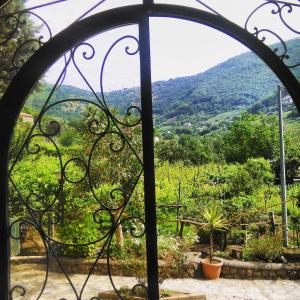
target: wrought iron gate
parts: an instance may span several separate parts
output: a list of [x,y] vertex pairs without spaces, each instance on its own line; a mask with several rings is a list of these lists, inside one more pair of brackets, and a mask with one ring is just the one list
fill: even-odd
[[[159,298],[158,276],[155,192],[152,105],[150,50],[149,25],[149,17],[175,18],[203,24],[223,32],[242,43],[258,55],[273,71],[283,83],[299,109],[300,105],[300,85],[288,67],[288,54],[284,41],[278,37],[283,47],[283,52],[270,49],[259,36],[268,30],[255,28],[252,34],[248,26],[249,21],[260,8],[266,5],[274,5],[273,14],[277,14],[285,25],[289,27],[283,16],[285,10],[290,9],[289,13],[300,6],[282,1],[265,1],[251,13],[243,28],[231,22],[201,1],[195,0],[207,10],[169,4],[157,4],[152,0],[144,0],[142,4],[121,7],[102,12],[75,22],[53,38],[49,27],[50,39],[45,43],[39,39],[31,41],[37,46],[31,49],[34,53],[23,66],[17,58],[20,48],[16,49],[13,59],[14,76],[0,103],[0,135],[1,139],[0,156],[0,180],[1,184],[0,197],[0,285],[0,299],[12,299],[16,289],[26,296],[27,290],[20,285],[10,286],[9,281],[9,238],[20,238],[12,236],[11,231],[13,223],[9,225],[8,210],[8,184],[10,183],[15,190],[18,200],[25,207],[28,218],[16,220],[18,222],[31,224],[37,231],[41,237],[47,250],[47,269],[45,275],[45,281],[37,298],[41,296],[47,283],[49,256],[53,256],[67,277],[77,299],[81,299],[84,288],[100,256],[106,253],[108,271],[110,275],[109,252],[113,234],[123,222],[134,219],[144,225],[142,232],[132,234],[138,237],[146,236],[148,282],[146,287],[148,299],[154,300]],[[62,222],[64,217],[64,208],[59,200],[65,183],[78,184],[85,181],[98,206],[93,213],[93,219],[96,224],[101,224],[100,214],[105,213],[110,221],[110,226],[104,235],[96,241],[89,241],[78,246],[96,243],[103,240],[103,244],[82,288],[79,293],[74,288],[53,248],[55,243],[62,247],[71,245],[55,240],[45,228],[46,217],[51,215],[52,223]],[[114,28],[133,24],[139,27],[139,37],[126,35],[115,41],[106,54],[107,59],[112,48],[120,42],[129,39],[136,43],[136,49],[124,48],[127,55],[140,55],[141,106],[130,105],[125,113],[128,118],[117,117],[106,102],[105,95],[102,87],[100,95],[94,91],[76,63],[76,56],[80,51],[84,60],[92,60],[96,51],[86,39]],[[58,158],[60,179],[52,200],[40,208],[31,206],[31,198],[43,200],[40,195],[32,191],[25,197],[19,190],[11,175],[14,167],[25,151],[32,155],[40,154],[41,146],[34,143],[34,139],[41,137],[48,140],[53,146]],[[87,124],[89,132],[94,138],[89,154],[84,157],[72,157],[66,161],[61,160],[60,150],[55,139],[61,129],[59,122],[52,120],[46,129],[41,121],[48,111],[56,105],[62,105],[67,102],[83,102],[93,106],[103,117],[100,123],[97,117],[91,118]],[[50,92],[41,111],[14,162],[8,163],[8,152],[10,140],[19,114],[28,94],[47,68],[59,58],[65,56],[65,65],[56,83]],[[109,200],[114,200],[113,206],[97,195],[97,189],[101,183],[93,174],[93,156],[99,143],[106,144],[106,151],[115,158],[125,152],[131,156],[126,158],[129,166],[136,163],[137,167],[122,187],[116,186],[109,191]],[[49,101],[62,82],[70,63],[73,63],[78,72],[93,93],[96,101],[80,99],[62,99],[54,104]],[[122,215],[130,200],[133,191],[143,172],[144,180],[144,195],[145,217],[132,216],[126,217]],[[32,13],[29,8],[24,11],[16,12],[0,17],[7,22],[12,22],[12,31],[3,35],[2,46],[13,38],[25,13]],[[126,129],[142,126],[142,157],[126,133]],[[83,172],[78,178],[69,178],[68,173],[69,164],[80,164]],[[101,69],[101,88],[105,63],[105,59]],[[101,5],[103,1],[99,1],[95,7]],[[52,5],[62,1],[53,1]],[[117,219],[113,216],[118,211]],[[93,7],[82,17],[92,11]],[[114,289],[121,299],[119,292]],[[297,67],[300,63],[290,67]]]

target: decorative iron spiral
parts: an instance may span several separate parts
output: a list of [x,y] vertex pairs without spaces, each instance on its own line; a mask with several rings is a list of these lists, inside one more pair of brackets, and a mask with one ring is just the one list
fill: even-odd
[[289,61],[291,57],[288,53],[288,48],[284,40],[276,33],[275,29],[263,28],[261,29],[255,26],[250,30],[250,21],[254,20],[256,14],[260,11],[265,8],[270,8],[270,13],[273,15],[277,15],[282,24],[290,31],[297,34],[300,34],[300,30],[295,28],[289,24],[288,20],[288,16],[295,12],[297,9],[300,13],[300,1],[298,0],[299,4],[297,3],[291,3],[284,1],[266,0],[266,1],[254,9],[247,18],[244,27],[247,31],[251,33],[261,41],[263,42],[267,41],[266,34],[269,34],[276,38],[281,46],[281,50],[277,47],[273,50],[280,58],[289,68],[295,68],[300,66],[300,62],[290,64]]

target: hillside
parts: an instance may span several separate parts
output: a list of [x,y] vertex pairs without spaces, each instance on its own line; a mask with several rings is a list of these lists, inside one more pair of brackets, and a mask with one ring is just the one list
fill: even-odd
[[[248,52],[234,57],[203,72],[193,76],[183,77],[153,83],[153,105],[155,124],[161,131],[192,132],[204,134],[224,126],[238,114],[252,107],[265,100],[263,105],[267,103],[267,98],[274,93],[279,81],[264,63],[251,52]],[[110,105],[118,107],[122,113],[131,105],[139,103],[139,88],[130,88],[111,92],[106,94],[107,101]],[[62,99],[78,98],[95,100],[91,92],[74,87],[63,85],[53,95],[51,102],[55,102]],[[51,114],[67,119],[75,117],[80,113],[82,106],[76,102],[65,105],[59,105],[51,109]],[[26,105],[27,109],[31,108],[39,110],[42,104],[41,99],[45,99],[51,90],[51,85],[45,83],[39,91],[30,97]],[[287,42],[292,64],[294,59],[300,56],[300,39],[294,39]],[[295,76],[300,77],[300,67],[294,70]]]

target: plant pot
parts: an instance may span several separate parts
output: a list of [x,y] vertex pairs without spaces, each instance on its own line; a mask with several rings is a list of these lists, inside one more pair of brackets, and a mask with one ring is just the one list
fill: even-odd
[[221,261],[217,259],[213,259],[213,263],[210,263],[209,257],[201,260],[202,271],[204,275],[207,279],[217,279],[219,278],[221,273],[222,263]]

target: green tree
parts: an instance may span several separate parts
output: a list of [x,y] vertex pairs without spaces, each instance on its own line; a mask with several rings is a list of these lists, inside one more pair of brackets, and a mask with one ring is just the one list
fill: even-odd
[[244,163],[249,158],[256,158],[261,157],[272,160],[278,157],[279,149],[279,143],[278,126],[276,116],[268,116],[263,114],[255,115],[244,113],[239,117],[228,127],[228,131],[225,133],[224,137],[225,157],[228,162],[237,162]]
[[161,141],[156,144],[156,153],[159,160],[163,161],[167,161],[170,163],[174,163],[180,161],[187,161],[188,159],[188,153],[187,148],[181,145],[175,140],[170,140],[166,141]]
[[9,151],[9,162],[13,162],[17,157],[22,146],[27,136],[30,126],[29,124],[22,121],[19,121],[14,130],[11,141]]
[[187,157],[187,159],[190,163],[194,165],[198,165],[207,163],[212,162],[218,162],[223,160],[222,140],[219,135],[215,134],[214,136],[210,136],[202,137],[187,135],[182,135],[179,140],[179,144],[185,148],[185,152]]
[[78,139],[78,131],[71,127],[67,127],[60,136],[59,139],[60,144],[65,147],[69,147],[73,145]]
[[13,170],[11,177],[15,184],[16,189],[11,183],[10,188],[10,205],[11,215],[16,216],[28,217],[28,211],[24,203],[28,203],[32,209],[39,210],[43,210],[54,200],[56,192],[58,188],[57,180],[55,174],[59,167],[59,163],[57,158],[45,155],[26,155],[22,160],[18,161]]
[[252,158],[247,160],[244,164],[232,164],[228,166],[227,171],[228,192],[231,197],[242,195],[249,195],[262,186],[265,185],[271,184],[274,179],[270,162],[262,158],[254,159]]
[[[92,180],[98,188],[96,192],[97,196],[106,207],[113,208],[112,215],[116,225],[115,232],[118,247],[123,247],[123,234],[120,219],[122,211],[135,187],[136,182],[142,167],[137,156],[141,159],[142,142],[141,137],[141,128],[140,124],[133,126],[121,126],[121,132],[110,118],[110,124],[104,112],[92,106],[88,106],[84,112],[83,125],[80,130],[83,138],[82,151],[85,161],[89,155],[91,159],[91,167],[90,171]],[[120,121],[124,124],[136,124],[136,116],[121,117],[119,115]],[[111,186],[110,192],[105,194],[101,188],[102,185]],[[111,113],[116,117],[118,114],[118,110],[112,109]]]
[[[0,97],[2,96],[9,83],[13,73],[12,67],[13,63],[13,56],[16,50],[26,41],[33,38],[35,30],[33,24],[29,19],[27,14],[23,14],[20,19],[18,28],[16,28],[17,19],[18,15],[13,15],[10,17],[0,17],[0,61]],[[1,15],[5,16],[14,12],[19,11],[24,9],[26,0],[25,1],[19,0],[12,1],[1,10]],[[18,52],[17,63],[26,58],[31,49],[24,47]],[[14,32],[11,37],[9,34]]]

